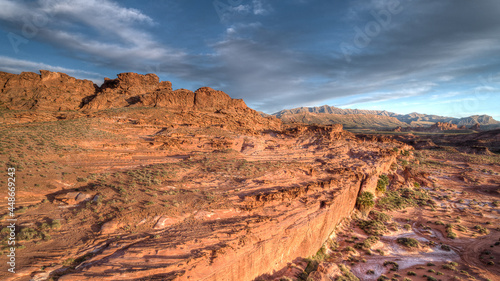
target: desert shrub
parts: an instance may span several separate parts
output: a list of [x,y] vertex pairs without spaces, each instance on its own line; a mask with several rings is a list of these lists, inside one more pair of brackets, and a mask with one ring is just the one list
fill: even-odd
[[450,263],[446,263],[448,264],[443,264],[442,267],[444,269],[451,270],[455,271],[456,269],[456,267]]
[[434,273],[437,272],[433,269],[429,269],[428,272]]
[[417,240],[413,238],[401,237],[402,238],[397,238],[396,241],[397,243],[409,248],[415,248],[419,246],[420,245],[418,241],[419,240]]
[[375,272],[374,270],[367,270],[366,274],[368,275],[372,275],[376,273]]
[[382,222],[387,222],[391,220],[391,216],[386,214],[385,213],[374,210],[371,210],[369,214],[370,218],[371,218],[374,220]]
[[420,189],[420,184],[418,182],[414,182],[414,187],[418,189],[419,187]]
[[339,268],[342,273],[342,276],[337,277],[336,280],[337,281],[359,281],[359,278],[358,278],[352,273],[348,267],[342,264],[338,265]]
[[435,266],[435,264],[431,262],[429,262],[428,261],[427,266]]
[[430,281],[438,281],[435,277],[429,276],[427,276],[427,280]]
[[435,224],[438,225],[445,225],[444,222],[440,221],[436,221]]
[[473,227],[475,228],[474,229],[478,231],[479,233],[484,234],[489,234],[489,230],[486,228],[482,226],[478,225],[477,225]]
[[500,201],[496,200],[497,201],[493,201],[492,204],[492,205],[496,207],[500,207]]
[[278,280],[281,281],[292,281],[294,280],[288,277],[282,277]]
[[385,193],[386,192],[386,188],[389,183],[389,177],[388,179],[387,175],[380,175],[378,180],[377,183],[376,190],[381,193]]
[[400,268],[399,267],[398,263],[397,263],[393,261],[384,261],[383,265],[385,266],[390,265],[392,265],[391,271],[396,271]]
[[385,275],[384,274],[380,275],[377,279],[377,281],[382,281],[389,280],[389,278]]
[[411,225],[410,224],[406,224],[402,226],[404,227],[403,228],[408,231],[411,230]]
[[358,220],[357,222],[359,227],[366,233],[369,235],[373,235],[380,236],[387,232],[387,228],[382,222],[374,220]]
[[352,247],[350,246],[346,246],[348,247],[345,247],[343,251],[348,252],[354,252],[355,254],[356,250]]
[[377,243],[379,241],[379,237],[375,236],[368,236],[364,241],[360,243],[357,243],[353,246],[356,248],[366,250],[371,248],[373,244]]
[[408,274],[406,275],[412,276],[416,276],[417,275],[414,271],[410,271],[406,273]]
[[401,153],[403,156],[410,156],[410,152],[407,150],[402,150]]
[[411,281],[413,280],[407,277],[406,277],[402,279],[404,280],[402,281]]
[[441,244],[441,249],[446,251],[450,251],[451,250],[450,246],[443,244],[442,246]]
[[397,191],[390,191],[386,193],[386,195],[378,200],[377,204],[381,209],[388,210],[397,210],[404,209],[408,207],[418,206],[435,205],[435,203],[430,197],[426,190],[417,190],[406,188],[404,188]]
[[458,235],[454,232],[453,231],[453,226],[452,224],[448,224],[447,223],[446,228],[447,237],[451,239],[455,239],[457,236]]
[[34,229],[30,228],[26,227],[28,228],[22,228],[19,232],[17,236],[18,239],[20,240],[24,240],[28,241],[38,236],[38,232]]

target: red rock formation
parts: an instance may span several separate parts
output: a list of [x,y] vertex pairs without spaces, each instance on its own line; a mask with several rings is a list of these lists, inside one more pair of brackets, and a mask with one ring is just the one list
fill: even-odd
[[171,82],[166,81],[160,82],[158,77],[154,74],[149,74],[143,75],[135,73],[122,73],[117,75],[118,78],[114,79],[105,78],[104,82],[96,96],[87,104],[82,108],[87,109],[102,109],[120,107],[125,107],[138,102],[139,100],[139,96],[156,91],[172,91],[172,87]]
[[242,99],[233,99],[225,93],[208,87],[203,87],[194,92],[183,89],[173,91],[171,82],[165,81],[160,82],[159,77],[154,74],[121,73],[114,79],[105,78],[101,88],[89,81],[76,79],[65,74],[41,70],[40,75],[32,72],[24,72],[18,75],[0,72],[0,105],[10,109],[25,110],[30,110],[34,109],[51,111],[56,110],[97,110],[133,106],[148,106],[172,108],[183,110],[208,110],[214,112],[218,110],[249,110]]
[[21,110],[75,110],[80,108],[83,100],[87,97],[94,95],[97,87],[94,83],[88,80],[82,80],[71,77],[63,73],[40,70],[40,74],[29,72],[23,72],[19,75],[2,72],[0,72],[0,104],[10,109]]
[[456,124],[446,123],[441,122],[437,122],[429,128],[431,129],[429,130],[434,131],[452,130],[458,130],[458,128]]

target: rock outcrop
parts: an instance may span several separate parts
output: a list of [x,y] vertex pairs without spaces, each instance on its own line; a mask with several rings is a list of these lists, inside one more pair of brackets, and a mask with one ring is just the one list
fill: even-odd
[[75,110],[80,108],[87,97],[94,95],[98,87],[92,81],[76,79],[63,73],[41,70],[39,74],[28,72],[23,72],[19,75],[2,72],[0,72],[0,105],[9,109],[20,110]]
[[138,102],[140,96],[155,91],[159,91],[172,92],[172,83],[167,81],[160,82],[159,77],[154,74],[149,74],[143,75],[135,73],[122,73],[117,75],[118,78],[114,79],[105,78],[104,82],[92,100],[83,106],[84,109],[103,109],[129,106]]
[[431,129],[429,130],[434,131],[452,130],[458,130],[458,126],[455,124],[441,122],[437,122],[429,128]]
[[250,110],[242,99],[233,99],[225,93],[208,87],[202,87],[194,92],[183,89],[173,90],[171,82],[167,81],[160,81],[159,77],[154,74],[121,73],[114,79],[105,78],[104,83],[99,87],[90,81],[77,79],[62,73],[41,70],[39,74],[24,71],[20,75],[0,72],[0,106],[17,110],[43,110],[47,111],[66,110],[99,110],[135,106],[158,107],[174,108],[178,110]]

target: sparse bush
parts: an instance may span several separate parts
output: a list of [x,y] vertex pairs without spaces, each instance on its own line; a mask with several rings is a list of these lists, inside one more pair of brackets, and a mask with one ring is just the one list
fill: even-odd
[[450,246],[443,244],[442,246],[441,244],[441,249],[446,251],[450,251],[451,250]]
[[400,268],[399,267],[398,263],[397,263],[393,261],[384,261],[383,265],[385,266],[390,265],[392,265],[391,271],[396,271]]
[[443,264],[442,267],[444,269],[456,271],[456,267],[450,263],[446,264]]
[[339,268],[342,273],[342,276],[337,277],[336,280],[337,281],[359,281],[359,278],[358,278],[352,273],[348,267],[342,264],[338,265]]
[[355,253],[356,251],[353,247],[349,246],[348,246],[344,248],[344,251],[347,252],[351,252]]
[[474,226],[474,229],[478,231],[481,234],[489,234],[489,230],[486,228],[482,226],[478,225]]
[[373,244],[377,243],[379,241],[379,237],[375,236],[369,236],[361,243],[356,243],[354,246],[355,248],[362,249],[366,250],[371,248]]
[[406,275],[412,276],[416,276],[417,275],[414,271],[410,271],[406,273],[408,274]]
[[387,222],[391,220],[391,216],[386,214],[385,213],[374,210],[372,210],[369,215],[372,219],[378,221],[383,222]]
[[386,192],[386,188],[389,183],[389,177],[388,179],[387,175],[380,175],[378,181],[377,180],[377,185],[376,190],[381,193],[385,193]]
[[458,235],[454,232],[453,231],[453,226],[452,224],[448,224],[447,223],[446,228],[447,237],[451,239],[455,239],[457,236]]
[[413,238],[401,237],[402,238],[397,238],[396,241],[397,243],[409,248],[417,248],[420,244],[417,240]]
[[357,222],[359,227],[369,235],[373,235],[380,236],[387,232],[387,228],[386,227],[382,222],[373,220],[358,220]]
[[412,230],[411,229],[411,225],[410,224],[407,224],[403,225],[403,228],[408,231]]
[[22,228],[19,232],[17,236],[18,239],[20,240],[24,240],[28,241],[38,236],[38,232],[34,229],[30,228]]
[[435,266],[435,264],[431,262],[429,262],[428,261],[427,266]]

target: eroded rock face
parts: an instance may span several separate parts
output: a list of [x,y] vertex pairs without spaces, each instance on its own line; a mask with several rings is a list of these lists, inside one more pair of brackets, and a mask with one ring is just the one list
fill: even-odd
[[87,97],[94,95],[98,87],[92,81],[76,79],[63,73],[41,70],[39,74],[28,72],[23,72],[19,75],[2,72],[0,72],[0,104],[10,109],[19,110],[75,110],[80,108],[83,100]]
[[137,103],[139,100],[139,96],[156,91],[161,91],[172,92],[172,83],[167,81],[160,82],[159,78],[154,74],[148,74],[144,75],[135,73],[122,73],[117,75],[116,79],[105,78],[104,82],[96,96],[89,103],[84,106],[84,109],[103,109],[119,107],[125,107]]

